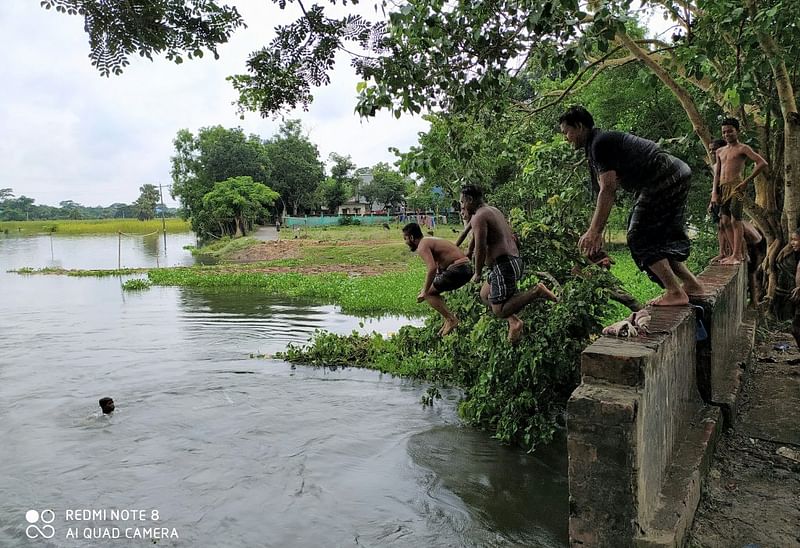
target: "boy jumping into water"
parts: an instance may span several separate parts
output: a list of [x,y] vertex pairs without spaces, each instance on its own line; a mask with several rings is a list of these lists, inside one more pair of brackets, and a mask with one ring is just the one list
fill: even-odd
[[542,283],[523,293],[517,293],[517,284],[523,277],[523,264],[512,230],[501,211],[484,203],[481,190],[473,185],[462,187],[460,201],[463,219],[468,220],[473,236],[470,250],[474,249],[474,274],[471,280],[479,284],[483,267],[488,266],[490,271],[487,283],[482,286],[480,293],[481,299],[490,306],[493,313],[498,317],[507,320],[509,326],[508,339],[513,345],[520,339],[523,329],[523,323],[515,314],[538,297],[557,302],[556,296]]
[[420,227],[417,223],[412,222],[404,226],[402,230],[405,242],[412,252],[417,252],[428,268],[423,288],[417,298],[418,302],[426,301],[433,308],[442,315],[445,321],[438,333],[441,336],[447,335],[458,325],[459,320],[447,307],[440,293],[457,289],[468,283],[473,273],[471,263],[461,250],[452,243],[441,238],[424,237]]

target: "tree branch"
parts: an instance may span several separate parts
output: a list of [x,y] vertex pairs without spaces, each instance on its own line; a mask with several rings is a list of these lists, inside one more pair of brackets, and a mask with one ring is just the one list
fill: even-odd
[[670,89],[683,107],[689,118],[695,132],[707,148],[712,140],[712,136],[702,116],[688,91],[681,86],[657,61],[650,57],[649,53],[641,48],[624,32],[618,32],[616,35],[617,39],[636,57],[640,60]]
[[559,96],[553,101],[545,105],[532,109],[522,103],[517,104],[524,110],[530,113],[536,113],[547,109],[560,103],[570,92],[581,79],[589,70],[602,63],[612,55],[619,51],[623,47],[618,46],[599,59],[591,63],[582,69],[575,77],[568,87],[560,92]]

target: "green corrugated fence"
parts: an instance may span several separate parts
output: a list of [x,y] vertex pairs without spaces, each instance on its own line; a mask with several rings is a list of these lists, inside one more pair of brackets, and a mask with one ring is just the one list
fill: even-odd
[[381,224],[395,221],[396,216],[379,215],[372,216],[370,215],[358,216],[354,215],[342,216],[336,216],[332,215],[329,216],[286,217],[284,220],[284,226],[289,227],[302,226],[311,227],[330,226],[339,225],[339,219],[345,217],[349,217],[354,220],[358,220],[362,225]]

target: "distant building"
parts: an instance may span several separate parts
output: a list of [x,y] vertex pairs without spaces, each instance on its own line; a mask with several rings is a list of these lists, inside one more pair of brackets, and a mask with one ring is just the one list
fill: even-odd
[[373,181],[373,176],[371,171],[365,170],[358,175],[360,180],[358,184],[356,195],[352,197],[337,208],[337,215],[355,215],[359,216],[368,214],[374,211],[382,209],[380,204],[376,202],[370,203],[365,196],[361,195],[361,189]]

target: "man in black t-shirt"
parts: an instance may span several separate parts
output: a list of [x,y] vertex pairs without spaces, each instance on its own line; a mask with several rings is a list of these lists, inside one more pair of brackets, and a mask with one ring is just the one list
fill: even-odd
[[602,233],[613,205],[617,186],[635,194],[635,201],[629,217],[627,239],[632,256],[638,267],[667,290],[665,294],[649,303],[654,305],[672,306],[689,304],[689,295],[703,293],[703,286],[684,264],[690,253],[690,242],[685,230],[686,206],[692,170],[683,161],[668,154],[651,141],[621,132],[600,130],[594,127],[593,117],[584,107],[572,107],[559,118],[560,127],[567,140],[577,149],[584,148],[589,164],[591,177],[600,189],[594,214],[589,228],[579,240],[580,249],[590,257],[602,249]]

